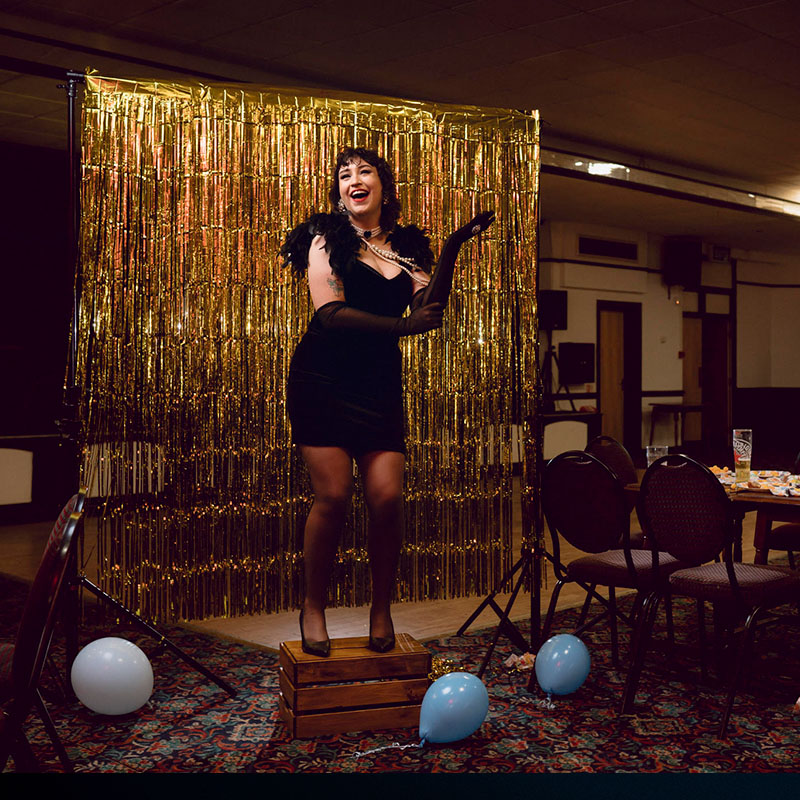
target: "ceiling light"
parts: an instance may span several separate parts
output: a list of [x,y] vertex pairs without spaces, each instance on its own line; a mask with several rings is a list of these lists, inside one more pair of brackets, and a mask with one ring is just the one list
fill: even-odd
[[589,174],[605,176],[609,176],[618,170],[628,172],[627,168],[622,165],[608,162],[589,162],[587,169]]

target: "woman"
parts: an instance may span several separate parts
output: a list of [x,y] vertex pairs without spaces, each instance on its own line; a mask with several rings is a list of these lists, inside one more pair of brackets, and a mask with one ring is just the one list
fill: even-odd
[[[304,531],[305,595],[299,621],[304,652],[325,657],[331,651],[324,614],[333,561],[353,492],[353,459],[361,475],[369,519],[368,549],[373,587],[368,646],[379,653],[393,649],[395,642],[390,608],[403,532],[403,478],[405,459],[402,369],[398,338],[441,327],[444,307],[450,292],[456,256],[462,243],[491,225],[493,212],[480,214],[448,239],[432,280],[429,275],[433,259],[428,237],[418,227],[397,225],[400,207],[391,170],[377,152],[362,148],[346,148],[337,159],[329,196],[334,213],[316,215],[290,233],[280,252],[298,275],[306,273],[315,313],[293,356],[286,395],[293,438],[308,469],[315,496]],[[411,314],[403,316],[410,304]]]

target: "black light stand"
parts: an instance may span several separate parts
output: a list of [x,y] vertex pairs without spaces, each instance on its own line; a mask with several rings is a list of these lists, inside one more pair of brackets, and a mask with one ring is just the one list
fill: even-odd
[[[525,551],[513,566],[508,570],[495,587],[457,631],[457,635],[461,636],[475,619],[489,606],[500,618],[477,675],[481,679],[487,668],[501,634],[506,635],[512,643],[524,652],[532,652],[536,649],[540,624],[540,610],[538,584],[534,581],[531,597],[531,641],[528,641],[510,619],[510,614],[518,594],[526,579],[531,576],[532,565],[536,564],[533,570],[537,575],[541,568],[533,551]],[[505,608],[500,607],[495,598],[510,582],[518,571],[519,575],[513,586]]]
[[[73,303],[67,371],[62,419],[57,422],[63,445],[70,448],[73,477],[72,486],[80,486],[79,414],[80,388],[77,384],[77,351],[80,320],[81,272],[79,265],[80,218],[80,156],[75,130],[77,93],[79,86],[85,83],[84,74],[68,70],[66,84],[59,85],[67,94],[68,147],[70,236],[68,248],[69,260],[74,276]],[[66,653],[66,687],[70,686],[69,670],[78,651],[78,631],[80,623],[80,592],[84,588],[158,641],[159,646],[166,648],[208,679],[235,698],[237,691],[181,649],[138,615],[102,590],[86,577],[78,560],[82,556],[84,539],[83,522],[80,523],[78,546],[68,571],[69,588],[65,605]]]
[[[561,379],[561,372],[557,354],[555,348],[552,344],[552,330],[546,330],[548,346],[544,358],[542,367],[541,378],[543,390],[543,411],[548,412],[555,411],[555,398],[561,396],[561,391],[563,388],[564,394],[570,403],[572,411],[576,411],[574,402],[568,388]],[[554,395],[552,390],[553,378],[553,362],[558,369],[559,379],[559,385]]]
[[[527,508],[523,490],[521,494],[522,512],[523,542],[535,542],[531,545],[524,544],[520,557],[502,577],[498,583],[457,631],[457,635],[463,635],[471,624],[486,608],[490,608],[497,614],[499,621],[477,674],[481,678],[486,670],[502,633],[523,652],[534,652],[538,649],[541,625],[541,599],[542,555],[532,536],[532,513],[539,517],[538,505],[533,512]],[[519,593],[527,579],[531,581],[530,608],[530,640],[527,640],[510,618],[511,611]],[[530,447],[527,443],[541,441],[541,428],[529,418],[526,422],[525,446]],[[516,574],[516,580],[511,587],[510,595],[503,609],[494,598],[510,585]],[[538,461],[540,448],[534,444],[530,454],[534,462]],[[526,486],[530,485],[529,476],[523,474],[522,479]],[[541,472],[536,468],[535,476]],[[541,529],[541,519],[537,529]]]
[[[540,644],[541,628],[541,586],[543,564],[545,560],[553,561],[553,556],[538,544],[532,530],[535,515],[536,530],[543,531],[543,519],[540,506],[536,504],[534,509],[528,509],[523,501],[522,513],[523,541],[531,543],[523,548],[519,559],[502,577],[495,587],[457,631],[457,635],[463,635],[472,622],[487,608],[491,608],[500,618],[477,675],[482,678],[502,633],[521,650],[535,653]],[[553,363],[559,368],[557,355],[552,344],[552,330],[546,330],[547,347],[540,372],[539,391],[540,407],[544,413],[555,409],[555,396],[552,391],[553,377]],[[526,639],[510,619],[511,610],[526,580],[530,580],[531,586],[530,607],[530,642]],[[537,483],[543,466],[541,448],[544,430],[540,413],[536,418],[527,420],[526,442],[534,442],[528,461],[536,464],[535,477]],[[497,602],[495,597],[511,585],[510,595],[504,609]],[[575,405],[566,385],[560,382],[556,395],[560,395],[562,388],[574,411]],[[526,486],[531,486],[531,480],[526,476],[522,476]]]

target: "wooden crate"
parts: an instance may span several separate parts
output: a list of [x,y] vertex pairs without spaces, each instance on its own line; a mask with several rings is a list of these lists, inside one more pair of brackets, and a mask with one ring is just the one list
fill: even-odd
[[367,648],[368,637],[332,638],[330,656],[323,658],[303,653],[300,641],[282,642],[280,648],[280,712],[294,738],[304,738],[351,731],[414,727],[418,725],[421,702],[429,685],[430,655],[410,634],[396,634],[396,645],[394,650],[380,654]]

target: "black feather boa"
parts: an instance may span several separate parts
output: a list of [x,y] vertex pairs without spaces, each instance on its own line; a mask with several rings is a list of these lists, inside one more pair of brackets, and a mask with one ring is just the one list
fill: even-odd
[[[325,248],[328,253],[332,270],[339,278],[347,270],[352,258],[357,257],[361,249],[361,240],[346,217],[341,214],[318,213],[313,215],[306,221],[292,230],[288,235],[280,250],[284,267],[290,265],[295,274],[302,275],[307,270],[309,250],[314,237],[320,235],[325,237]],[[403,226],[397,225],[388,237],[393,249],[401,256],[411,259],[426,272],[430,273],[434,261],[429,238],[423,230],[414,225]]]

